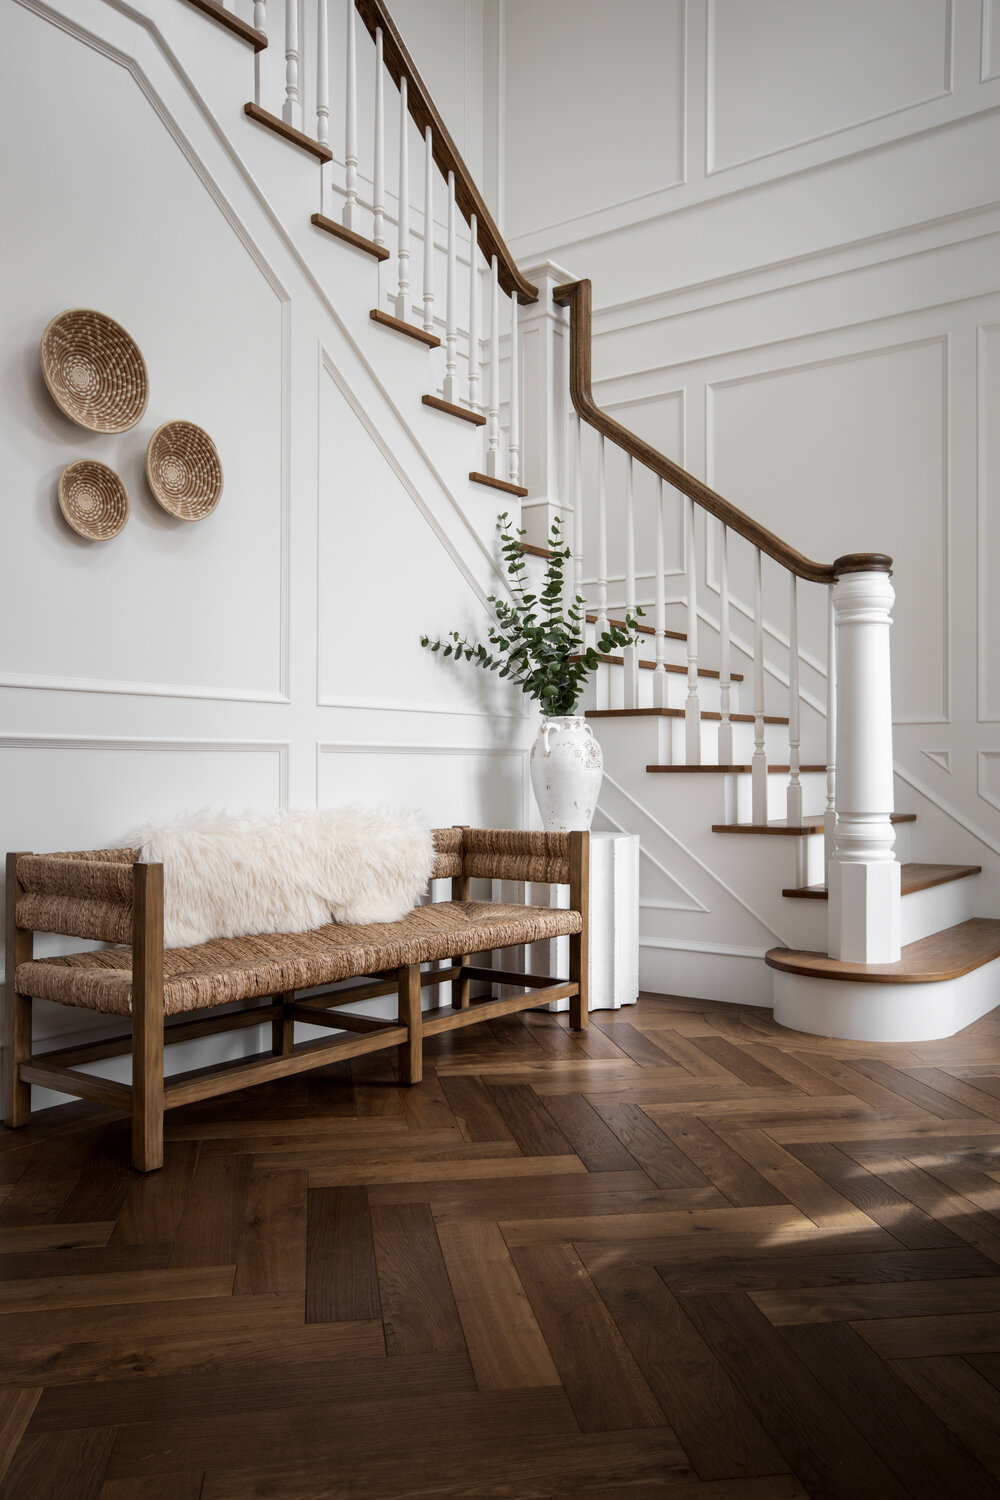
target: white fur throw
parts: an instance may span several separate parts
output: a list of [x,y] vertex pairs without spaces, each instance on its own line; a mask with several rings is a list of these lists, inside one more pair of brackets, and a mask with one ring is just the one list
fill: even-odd
[[164,865],[164,941],[167,948],[186,947],[215,938],[310,930],[333,921],[356,924],[397,921],[413,908],[430,878],[434,860],[433,837],[414,812],[355,807],[316,810],[226,813],[206,809],[166,825],[145,826],[122,843],[141,850],[142,860]]

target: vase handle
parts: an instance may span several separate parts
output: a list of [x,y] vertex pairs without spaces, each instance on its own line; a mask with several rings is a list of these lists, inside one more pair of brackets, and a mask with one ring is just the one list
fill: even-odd
[[593,731],[588,721],[584,720],[583,727],[585,731],[590,737],[592,739],[594,739]]
[[555,732],[556,726],[546,722],[541,727],[541,735],[543,752],[547,757],[550,753],[549,735]]

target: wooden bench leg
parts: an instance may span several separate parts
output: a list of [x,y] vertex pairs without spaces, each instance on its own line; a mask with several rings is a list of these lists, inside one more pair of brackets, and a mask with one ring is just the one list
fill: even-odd
[[148,1172],[163,1166],[164,1058],[163,929],[163,866],[137,863],[134,868],[132,972],[132,1164],[138,1171]]
[[19,1079],[18,1072],[19,1064],[31,1058],[32,999],[15,993],[14,976],[17,964],[31,962],[33,951],[33,933],[17,928],[16,917],[17,899],[24,892],[17,879],[17,853],[11,852],[6,859],[5,986],[6,991],[4,1031],[5,1053],[4,1077],[5,1123],[12,1128],[24,1126],[30,1118],[31,1108],[30,1086]]
[[397,1048],[399,1080],[402,1085],[418,1084],[422,1078],[422,998],[420,965],[402,966],[397,970],[398,1000],[398,1020],[401,1025],[406,1025],[408,1032],[407,1040]]
[[582,932],[570,937],[570,981],[578,985],[577,993],[570,998],[570,1027],[575,1030],[585,1030],[589,1022],[589,833],[575,832],[570,834],[570,909],[581,912],[583,923]]
[[289,1056],[293,1050],[294,1042],[294,1021],[288,1009],[289,1005],[294,1001],[294,991],[279,994],[274,997],[275,1002],[282,1004],[282,1015],[274,1018],[272,1022],[272,1053],[277,1056]]

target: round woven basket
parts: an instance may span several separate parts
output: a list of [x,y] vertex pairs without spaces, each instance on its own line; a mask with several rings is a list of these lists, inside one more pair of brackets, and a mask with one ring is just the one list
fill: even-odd
[[84,458],[68,466],[61,475],[58,484],[58,497],[61,510],[68,524],[82,537],[93,540],[105,540],[114,537],[123,529],[129,516],[129,503],[125,486],[117,474],[105,464]]
[[90,430],[107,433],[124,432],[137,424],[146,410],[149,393],[149,375],[141,352],[125,329],[108,316],[90,309],[69,309],[51,320],[41,339],[40,354],[43,377],[56,404],[71,420]]
[[184,420],[174,420],[161,425],[154,433],[147,448],[146,461],[147,478],[154,497],[169,514],[185,521],[196,521],[207,517],[216,507],[222,494],[223,482],[222,466],[215,445],[207,433],[195,424]]

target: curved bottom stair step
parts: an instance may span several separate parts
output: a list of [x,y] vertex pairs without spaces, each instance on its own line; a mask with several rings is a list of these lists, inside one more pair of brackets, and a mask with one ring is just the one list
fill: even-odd
[[[901,894],[905,896],[927,889],[980,874],[982,866],[937,864],[909,862],[901,865]],[[811,886],[783,889],[783,897],[827,901],[829,891],[824,883]]]
[[779,948],[769,949],[764,961],[771,968],[799,976],[830,980],[890,985],[940,983],[959,978],[1000,958],[1000,919],[972,918],[958,925],[933,934],[903,948],[900,960],[892,964],[864,964],[841,961],[820,953]]

